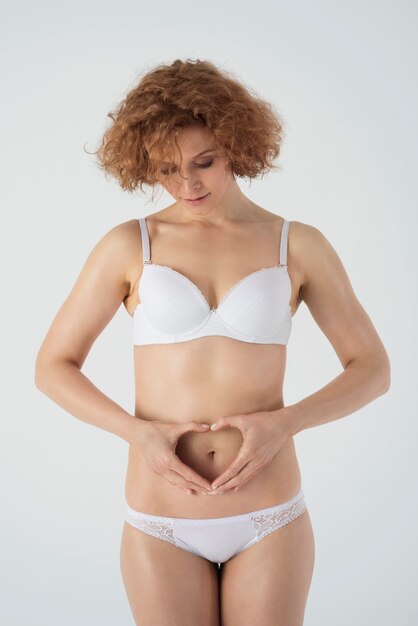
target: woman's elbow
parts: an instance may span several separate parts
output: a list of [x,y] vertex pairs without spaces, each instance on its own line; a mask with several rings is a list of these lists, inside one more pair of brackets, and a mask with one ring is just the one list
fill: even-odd
[[34,383],[37,388],[42,391],[44,390],[46,380],[49,378],[48,374],[51,370],[52,366],[49,359],[44,355],[39,352],[36,357],[34,367]]
[[380,355],[378,361],[378,370],[381,383],[382,394],[386,393],[390,389],[391,381],[391,364],[388,355],[385,350],[383,354],[384,355]]
[[41,350],[36,357],[34,367],[34,384],[39,390],[45,393],[52,380],[60,365],[68,360],[62,356],[58,358],[56,354],[53,357],[51,354]]

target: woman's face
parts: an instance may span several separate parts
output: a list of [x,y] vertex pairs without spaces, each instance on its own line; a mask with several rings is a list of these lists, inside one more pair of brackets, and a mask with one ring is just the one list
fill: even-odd
[[[181,130],[177,136],[178,149],[174,143],[175,149],[174,164],[169,172],[169,161],[164,159],[158,164],[157,174],[160,183],[174,198],[179,204],[189,208],[204,209],[212,208],[222,201],[229,187],[236,185],[234,176],[228,169],[228,160],[214,149],[214,142],[211,132],[202,125],[195,125]],[[194,205],[185,201],[189,199],[194,199],[207,195],[203,202]]]

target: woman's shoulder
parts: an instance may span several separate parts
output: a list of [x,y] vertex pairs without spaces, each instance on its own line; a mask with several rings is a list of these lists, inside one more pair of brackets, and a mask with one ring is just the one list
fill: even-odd
[[115,224],[107,229],[102,236],[103,239],[116,241],[130,235],[134,230],[139,228],[138,222],[138,218],[131,218],[131,219]]
[[339,254],[329,239],[319,227],[309,223],[305,223],[297,220],[291,220],[289,226],[289,258],[292,265],[300,274],[302,282],[306,284],[309,283],[313,284],[319,282],[330,285],[331,283],[331,275],[338,276],[342,285],[344,279],[348,278]]
[[293,244],[298,244],[301,248],[305,245],[314,245],[316,240],[320,239],[322,233],[317,226],[297,220],[292,220],[290,214],[280,215],[258,206],[256,214],[259,219],[267,223],[272,223],[280,230],[286,220],[289,224],[289,240],[292,236]]
[[304,252],[304,257],[309,256],[309,254],[318,254],[327,242],[324,234],[322,232],[317,226],[297,220],[289,220],[289,245],[292,245],[294,252],[299,251]]
[[131,274],[131,268],[137,266],[142,254],[142,248],[139,223],[137,218],[132,218],[108,228],[98,239],[93,250],[94,256],[98,263],[109,263],[114,267],[118,267],[123,274]]
[[289,262],[295,271],[303,271],[307,263],[311,263],[312,259],[323,254],[330,245],[320,229],[312,224],[292,219],[289,214],[279,215],[266,211],[266,220],[274,224],[274,228],[278,231],[277,236],[280,236],[284,222],[287,221],[289,225],[287,233]]

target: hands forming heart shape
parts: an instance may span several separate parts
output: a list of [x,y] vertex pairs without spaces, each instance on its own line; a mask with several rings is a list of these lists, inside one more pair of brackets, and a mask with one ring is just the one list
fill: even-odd
[[[291,424],[283,409],[222,417],[211,426],[192,421],[181,423],[170,423],[141,420],[136,441],[140,453],[153,470],[178,488],[190,495],[195,491],[201,494],[219,495],[228,491],[236,491],[269,465],[286,440],[292,436]],[[237,429],[242,433],[243,443],[236,457],[230,466],[211,483],[183,462],[175,453],[178,440],[187,432],[202,432],[217,431],[228,427]]]

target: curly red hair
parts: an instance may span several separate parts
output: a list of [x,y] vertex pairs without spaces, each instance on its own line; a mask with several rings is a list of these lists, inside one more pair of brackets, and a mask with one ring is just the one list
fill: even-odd
[[272,105],[259,97],[230,73],[221,70],[207,60],[176,59],[171,65],[160,64],[143,76],[138,85],[131,89],[115,110],[107,114],[114,122],[104,133],[101,145],[96,152],[99,166],[106,174],[116,178],[123,190],[133,191],[144,184],[154,187],[159,181],[157,168],[160,160],[167,157],[173,162],[174,151],[173,140],[181,129],[201,122],[212,132],[215,148],[227,159],[233,175],[252,179],[273,169],[279,170],[280,166],[273,165],[273,160],[279,156],[284,135],[282,119]]

